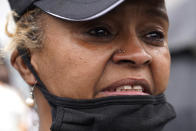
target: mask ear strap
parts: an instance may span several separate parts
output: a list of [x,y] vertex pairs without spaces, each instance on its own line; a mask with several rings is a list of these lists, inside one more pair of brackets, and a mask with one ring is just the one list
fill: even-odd
[[[43,84],[36,72],[32,65],[30,61],[31,59],[29,51],[25,48],[18,48],[19,55],[20,55],[25,64],[29,69],[32,73],[36,79],[38,83],[40,83],[42,86]],[[45,86],[43,88],[47,89],[45,87]]]
[[51,97],[52,96],[54,95],[50,94],[46,87],[37,74],[35,70],[30,61],[31,59],[30,54],[28,50],[29,49],[23,48],[19,48],[17,49],[19,53],[19,54],[24,62],[25,64],[29,69],[32,73],[36,79],[37,80],[37,84],[35,86],[39,88],[46,98],[51,105],[50,101]]

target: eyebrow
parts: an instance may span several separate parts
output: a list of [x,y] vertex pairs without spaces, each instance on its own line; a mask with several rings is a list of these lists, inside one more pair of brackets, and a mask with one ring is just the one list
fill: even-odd
[[164,21],[169,22],[169,19],[167,14],[165,10],[163,9],[148,9],[145,11],[145,15],[146,14],[153,17],[161,17],[159,18],[166,20]]

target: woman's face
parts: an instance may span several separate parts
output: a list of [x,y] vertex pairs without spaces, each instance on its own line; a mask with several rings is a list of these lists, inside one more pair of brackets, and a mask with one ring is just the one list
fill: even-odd
[[[44,31],[43,48],[36,51],[32,51],[32,57],[31,61],[39,76],[50,92],[58,96],[79,99],[89,99],[112,95],[142,95],[140,88],[144,88],[145,92],[149,94],[156,95],[164,92],[168,83],[170,68],[170,56],[168,48],[167,36],[168,28],[168,21],[166,12],[164,6],[160,1],[149,0],[149,1],[142,0],[138,1],[128,1],[103,17],[87,22],[70,22],[61,20],[45,14],[41,16],[42,26]],[[134,87],[134,91],[129,89]]]

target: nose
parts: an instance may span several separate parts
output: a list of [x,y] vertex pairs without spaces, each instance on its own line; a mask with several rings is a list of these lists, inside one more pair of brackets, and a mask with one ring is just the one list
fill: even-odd
[[122,46],[117,50],[116,51],[114,54],[112,59],[114,63],[119,64],[128,64],[134,67],[144,66],[145,65],[149,65],[152,61],[152,56],[147,52],[146,51],[143,46],[142,46],[138,40],[133,40],[125,43],[121,45],[124,45]]

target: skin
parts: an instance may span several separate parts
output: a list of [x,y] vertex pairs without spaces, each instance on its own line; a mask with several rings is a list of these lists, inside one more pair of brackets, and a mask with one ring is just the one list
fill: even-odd
[[[100,92],[102,90],[106,87],[117,81],[128,78],[135,79],[145,79],[149,84],[153,96],[164,92],[167,86],[170,72],[170,54],[168,48],[167,34],[168,30],[168,21],[163,2],[162,0],[157,1],[149,0],[148,2],[140,1],[128,1],[123,4],[111,12],[104,16],[95,20],[86,22],[70,22],[61,20],[45,14],[41,18],[41,23],[44,31],[43,48],[34,50],[31,50],[31,62],[43,82],[52,94],[62,97],[67,97],[77,99],[91,99],[101,97]],[[49,131],[51,123],[51,117],[50,108],[46,100],[37,87],[35,90],[35,98],[38,106],[38,110],[40,118],[40,131]],[[14,51],[11,59],[13,65],[20,73],[24,79],[29,85],[33,85],[36,80],[18,55],[17,51]],[[104,34],[95,33],[97,29]],[[119,49],[124,50],[124,53],[119,53]]]

